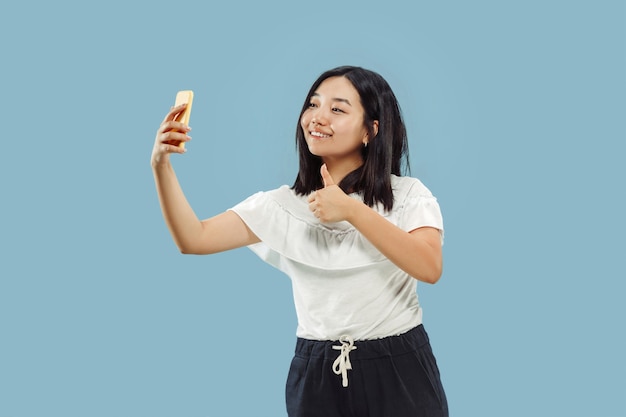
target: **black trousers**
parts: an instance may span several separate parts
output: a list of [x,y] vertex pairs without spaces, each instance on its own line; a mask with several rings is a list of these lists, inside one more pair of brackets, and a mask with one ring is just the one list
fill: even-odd
[[298,338],[286,385],[287,412],[289,417],[448,417],[447,400],[441,383],[439,371],[425,329],[421,325],[403,334],[380,339],[353,342],[356,349],[348,351],[348,369],[340,369],[341,341],[317,341]]

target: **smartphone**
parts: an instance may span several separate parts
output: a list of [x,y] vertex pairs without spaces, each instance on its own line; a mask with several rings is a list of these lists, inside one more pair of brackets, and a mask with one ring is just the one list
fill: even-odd
[[[185,109],[173,119],[184,124],[189,125],[190,115],[192,108],[193,97],[194,95],[192,90],[182,90],[177,93],[175,101],[175,107],[186,103],[187,105]],[[185,142],[180,142],[178,145],[179,147],[184,148],[185,146]]]

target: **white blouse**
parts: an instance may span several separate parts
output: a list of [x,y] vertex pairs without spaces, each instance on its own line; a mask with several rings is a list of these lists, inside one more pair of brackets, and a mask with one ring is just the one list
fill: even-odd
[[[273,191],[257,193],[231,208],[262,241],[249,246],[260,258],[287,274],[291,278],[295,305],[298,320],[297,337],[315,340],[337,340],[344,334],[355,340],[374,339],[401,334],[422,323],[422,312],[416,291],[417,281],[392,263],[348,222],[322,224],[309,210],[306,196],[299,196],[289,187],[285,185]],[[426,226],[439,229],[443,238],[443,221],[437,200],[423,184],[415,178],[392,176],[394,203],[393,210],[387,211],[379,205],[373,208],[389,221],[408,232]],[[362,200],[359,194],[350,194],[351,197]]]

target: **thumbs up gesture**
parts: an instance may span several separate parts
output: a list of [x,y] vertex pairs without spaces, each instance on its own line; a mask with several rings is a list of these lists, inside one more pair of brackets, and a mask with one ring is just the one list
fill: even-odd
[[336,185],[333,179],[328,171],[326,164],[321,165],[321,170],[320,170],[324,185],[324,188],[331,187],[329,186]]
[[345,194],[333,179],[328,170],[326,164],[323,164],[320,171],[323,180],[324,188],[316,191],[311,194],[308,199],[309,204],[309,208],[314,215],[323,223],[330,223],[348,220],[352,210],[353,206],[357,201]]

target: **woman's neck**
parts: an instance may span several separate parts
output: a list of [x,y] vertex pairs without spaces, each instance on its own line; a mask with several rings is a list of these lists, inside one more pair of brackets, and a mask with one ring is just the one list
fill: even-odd
[[335,183],[335,184],[339,184],[349,173],[360,167],[363,163],[362,158],[348,159],[343,158],[341,159],[330,158],[324,157],[323,161],[326,165],[329,172]]

